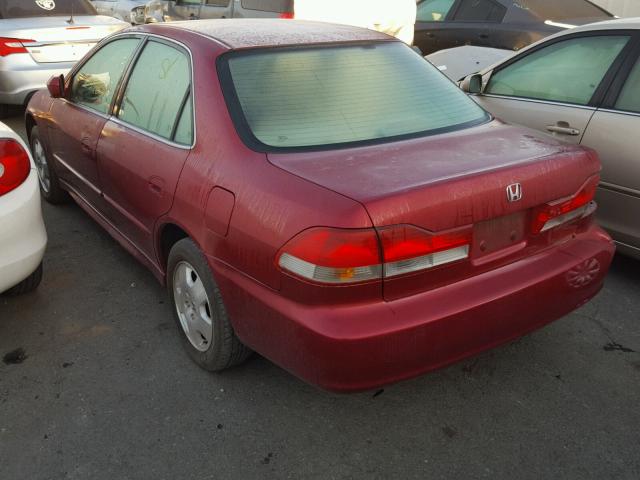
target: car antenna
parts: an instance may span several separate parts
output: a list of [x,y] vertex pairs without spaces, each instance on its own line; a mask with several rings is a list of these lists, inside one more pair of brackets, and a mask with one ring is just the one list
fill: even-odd
[[65,22],[67,23],[71,25],[75,24],[73,12],[74,8],[75,0],[71,0],[71,7],[70,18]]

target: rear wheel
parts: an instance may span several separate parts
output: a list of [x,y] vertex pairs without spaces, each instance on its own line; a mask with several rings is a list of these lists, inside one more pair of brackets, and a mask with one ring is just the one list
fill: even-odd
[[219,289],[203,254],[191,239],[183,239],[176,243],[169,254],[167,273],[167,281],[169,297],[174,307],[174,314],[182,335],[183,345],[194,362],[208,371],[220,371],[241,363],[250,356],[251,350],[242,344],[233,330]]
[[32,128],[30,136],[31,140],[31,149],[38,174],[41,192],[46,201],[52,204],[59,204],[68,201],[68,194],[60,186],[58,178],[53,165],[48,156],[40,136],[38,126]]
[[40,284],[42,280],[43,274],[43,266],[41,262],[38,267],[31,275],[21,282],[6,292],[6,295],[13,296],[24,294],[34,291]]

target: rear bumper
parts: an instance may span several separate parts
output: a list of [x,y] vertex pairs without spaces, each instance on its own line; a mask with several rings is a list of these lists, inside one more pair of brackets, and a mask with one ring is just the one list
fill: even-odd
[[441,367],[526,334],[567,314],[585,303],[600,291],[615,250],[613,242],[600,228],[593,226],[570,242],[509,265],[445,287],[391,302],[380,301],[352,306],[308,306],[295,303],[218,263],[212,263],[237,334],[245,343],[277,364],[309,382],[333,391],[355,391],[368,389],[410,378]]
[[47,237],[41,211],[39,184],[36,171],[32,169],[28,178],[20,187],[0,197],[0,293],[9,289],[21,282],[34,272],[42,261],[47,241]]
[[50,77],[61,74],[65,74],[74,66],[74,62],[45,63],[36,63],[29,54],[16,54],[0,59],[0,104],[23,105],[30,94],[38,90],[46,87],[46,84]]

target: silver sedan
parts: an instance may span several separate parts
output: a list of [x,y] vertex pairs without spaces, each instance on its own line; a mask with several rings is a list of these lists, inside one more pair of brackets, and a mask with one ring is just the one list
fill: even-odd
[[37,90],[44,87],[48,79],[53,75],[65,73],[101,39],[128,26],[128,24],[109,17],[98,16],[96,10],[88,0],[3,0],[0,4],[0,117],[7,115],[7,105],[21,105],[27,103],[30,96]]
[[591,147],[599,152],[603,167],[598,197],[600,223],[610,232],[617,243],[618,251],[640,259],[640,19],[624,19],[597,23],[568,30],[537,43],[496,65],[464,79],[460,85],[482,106],[501,119],[540,130],[565,141]]

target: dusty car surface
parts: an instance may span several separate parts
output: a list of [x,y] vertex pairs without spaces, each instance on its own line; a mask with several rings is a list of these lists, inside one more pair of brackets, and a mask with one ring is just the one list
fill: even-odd
[[36,90],[43,88],[51,75],[66,72],[100,40],[108,35],[124,28],[129,25],[112,18],[99,16],[89,0],[8,0],[3,0],[0,5],[0,118],[7,115],[7,105],[24,105]]
[[28,148],[17,134],[4,124],[0,122],[0,294],[16,295],[30,292],[39,286],[43,273],[42,261],[47,243],[47,237],[42,217],[38,174],[36,166],[33,162]]
[[135,25],[145,23],[145,7],[149,0],[92,0],[92,2],[99,14],[113,17],[125,22]]
[[362,27],[380,31],[399,38],[409,44],[413,42],[414,28],[416,17],[416,5],[415,0],[324,0],[217,0],[213,2],[206,0],[151,0],[146,9],[147,22],[228,18],[282,18],[328,22]]
[[361,390],[415,376],[507,341],[553,321],[585,303],[600,290],[615,249],[611,240],[593,221],[595,188],[601,167],[594,152],[496,121],[406,44],[381,33],[353,27],[284,20],[217,20],[141,26],[110,37],[64,79],[56,78],[30,102],[26,119],[29,136],[43,141],[52,188],[42,194],[55,203],[67,193],[166,285],[185,347],[195,362],[212,371],[239,364],[253,349],[305,380],[333,390]]
[[420,0],[418,4],[418,11],[415,32],[415,43],[425,55],[441,50],[466,45],[483,46],[501,49],[518,50],[543,38],[568,28],[613,18],[613,15],[588,0]]
[[[590,147],[598,151],[603,163],[602,180],[598,189],[599,221],[612,235],[617,242],[619,251],[640,259],[640,163],[637,134],[640,129],[640,22],[636,18],[592,24],[559,34],[530,47],[478,76],[474,99],[501,119],[537,129],[565,141]],[[469,92],[470,83],[466,81],[466,88]]]

